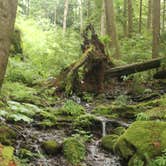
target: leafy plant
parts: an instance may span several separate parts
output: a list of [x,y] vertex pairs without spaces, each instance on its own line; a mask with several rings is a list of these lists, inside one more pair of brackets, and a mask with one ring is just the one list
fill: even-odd
[[59,110],[59,113],[63,115],[80,116],[78,115],[84,114],[85,110],[86,109],[82,108],[84,107],[71,100],[67,100],[63,107]]
[[147,113],[139,113],[138,115],[137,113],[136,120],[142,121],[141,120],[143,121],[146,120],[150,120],[150,117],[149,119],[148,115],[145,114]]

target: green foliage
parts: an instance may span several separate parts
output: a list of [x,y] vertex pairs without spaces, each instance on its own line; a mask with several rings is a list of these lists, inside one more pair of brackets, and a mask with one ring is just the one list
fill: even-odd
[[74,128],[77,128],[89,130],[95,126],[95,125],[98,121],[96,117],[94,115],[86,114],[84,115],[82,115],[76,118],[74,122]]
[[16,135],[15,131],[8,127],[3,125],[1,125],[0,128],[0,142],[4,145],[11,145],[16,137]]
[[164,150],[162,155],[157,157],[151,162],[151,166],[165,166],[166,164],[166,150]]
[[136,120],[143,121],[145,121],[150,120],[150,119],[146,113],[140,113],[136,115]]
[[117,105],[122,105],[120,106],[127,105],[128,101],[128,97],[125,95],[121,95],[117,97],[115,101],[116,106]]
[[80,140],[80,139],[74,137],[70,137],[66,139],[64,143],[63,148],[64,154],[66,158],[71,164],[75,166],[79,164],[85,157],[85,146]]
[[67,100],[63,107],[59,109],[59,114],[64,115],[78,116],[82,114],[84,114],[85,110],[86,109],[82,108],[84,107],[71,100]]
[[56,154],[61,151],[58,149],[60,148],[59,144],[54,140],[49,140],[44,142],[43,141],[42,147],[47,154],[55,155]]

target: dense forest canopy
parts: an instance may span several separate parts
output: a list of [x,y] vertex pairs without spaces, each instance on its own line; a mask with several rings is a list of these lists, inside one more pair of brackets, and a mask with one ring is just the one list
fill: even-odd
[[166,166],[166,40],[166,0],[0,0],[0,166],[120,166]]

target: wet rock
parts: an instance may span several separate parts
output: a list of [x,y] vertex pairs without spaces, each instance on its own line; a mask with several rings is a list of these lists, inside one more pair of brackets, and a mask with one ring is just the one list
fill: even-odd
[[97,119],[97,117],[93,115],[87,114],[86,115],[82,115],[76,118],[76,120],[74,122],[74,128],[81,129],[92,132],[93,133],[97,133],[97,131],[101,132],[101,123],[99,119]]
[[127,130],[124,134],[119,137],[114,147],[114,152],[118,154],[125,159],[130,160],[129,162],[132,166],[134,161],[132,157],[135,156],[134,158],[140,158],[146,161],[147,155],[149,159],[151,159],[155,157],[155,156],[160,155],[163,150],[166,149],[166,122],[150,121],[137,121],[132,124]]
[[59,153],[60,153],[61,149],[61,147],[59,143],[58,143],[54,140],[49,140],[44,142],[43,142],[42,146],[43,150],[47,153],[45,154],[51,155],[55,155]]

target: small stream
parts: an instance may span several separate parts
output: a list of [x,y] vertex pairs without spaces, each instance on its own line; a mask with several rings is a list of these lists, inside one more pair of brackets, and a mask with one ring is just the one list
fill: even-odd
[[[89,144],[87,148],[88,150],[88,154],[86,160],[86,164],[89,166],[121,166],[120,158],[119,157],[107,152],[103,151],[100,145],[101,140],[99,139],[100,140],[95,140],[93,139],[90,144]],[[107,135],[106,127],[107,123],[108,121],[109,123],[109,120],[103,117],[99,117],[97,118],[101,121],[102,127],[102,137]]]
[[87,166],[121,166],[120,160],[119,157],[116,156],[111,154],[112,153],[106,153],[105,151],[101,150],[100,145],[100,140],[93,140],[88,146],[88,155],[86,159],[86,162]]

